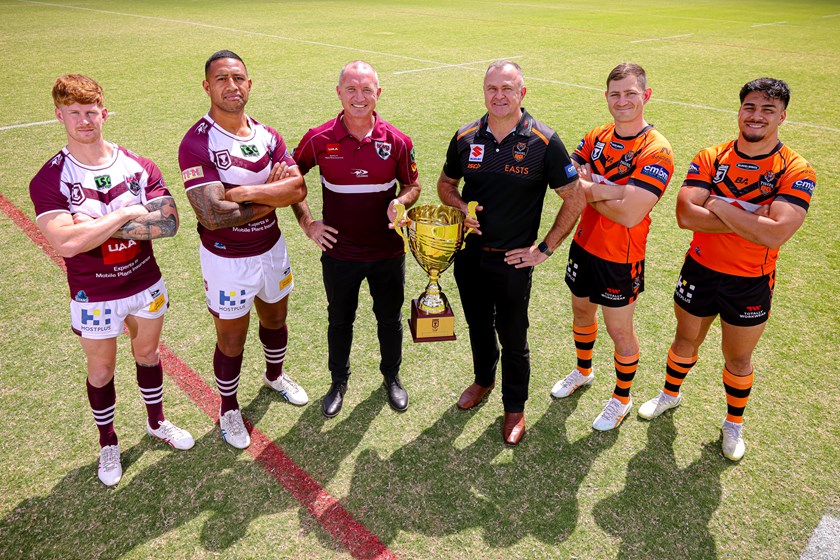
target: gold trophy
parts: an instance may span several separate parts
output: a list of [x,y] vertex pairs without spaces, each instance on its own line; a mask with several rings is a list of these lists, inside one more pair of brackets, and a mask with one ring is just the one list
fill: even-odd
[[406,211],[404,205],[396,205],[397,214],[394,223],[394,228],[404,240],[422,269],[429,275],[429,282],[420,297],[412,300],[411,314],[409,325],[414,342],[425,342],[455,340],[454,327],[454,315],[446,297],[438,283],[439,276],[453,263],[455,254],[461,249],[464,239],[472,230],[464,231],[463,223],[467,216],[474,218],[477,202],[469,202],[468,207],[468,215],[453,207],[441,205],[426,205],[413,208],[407,212],[407,237],[399,225],[406,217]]

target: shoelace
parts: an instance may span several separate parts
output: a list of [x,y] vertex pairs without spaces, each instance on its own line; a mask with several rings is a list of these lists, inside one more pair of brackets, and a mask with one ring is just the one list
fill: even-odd
[[741,435],[741,429],[740,425],[732,423],[724,423],[723,428],[724,434],[730,439],[736,441],[740,439]]
[[177,427],[168,421],[159,422],[159,428],[167,439],[173,440],[181,438],[183,434],[183,430]]
[[562,386],[564,388],[569,388],[578,385],[578,381],[582,376],[580,373],[576,372],[573,374],[571,374],[564,379]]
[[231,412],[229,418],[231,419],[228,423],[230,429],[231,435],[235,436],[240,434],[244,425],[241,419],[241,414],[238,410]]
[[612,399],[606,402],[608,403],[603,413],[604,417],[611,420],[615,419],[619,415],[620,408],[624,406],[619,401]]
[[115,469],[119,466],[119,453],[116,446],[108,446],[103,449],[100,461],[101,466],[103,470],[108,471]]

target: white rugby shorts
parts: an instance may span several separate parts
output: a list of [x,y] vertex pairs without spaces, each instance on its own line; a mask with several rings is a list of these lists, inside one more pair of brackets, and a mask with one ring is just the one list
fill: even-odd
[[286,297],[292,290],[294,286],[291,267],[284,236],[268,251],[257,256],[230,258],[221,257],[210,252],[201,244],[200,249],[200,260],[204,283],[207,307],[213,315],[222,319],[236,319],[249,313],[256,296],[265,303],[275,303]]
[[70,301],[71,324],[72,330],[83,338],[92,339],[102,339],[115,338],[123,332],[125,318],[129,315],[146,319],[153,319],[161,317],[166,311],[169,305],[168,293],[162,277],[158,282],[146,289],[126,298],[97,302],[79,302],[74,300]]

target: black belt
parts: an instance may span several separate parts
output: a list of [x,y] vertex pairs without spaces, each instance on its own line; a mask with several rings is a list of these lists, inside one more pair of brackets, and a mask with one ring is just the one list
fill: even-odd
[[487,252],[506,252],[510,249],[505,249],[486,246],[481,246],[480,249]]

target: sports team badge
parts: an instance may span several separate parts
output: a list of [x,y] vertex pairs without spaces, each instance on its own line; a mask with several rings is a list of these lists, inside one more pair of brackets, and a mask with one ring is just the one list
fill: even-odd
[[375,144],[375,149],[378,156],[383,160],[387,160],[390,155],[392,147],[390,143],[377,141]]

